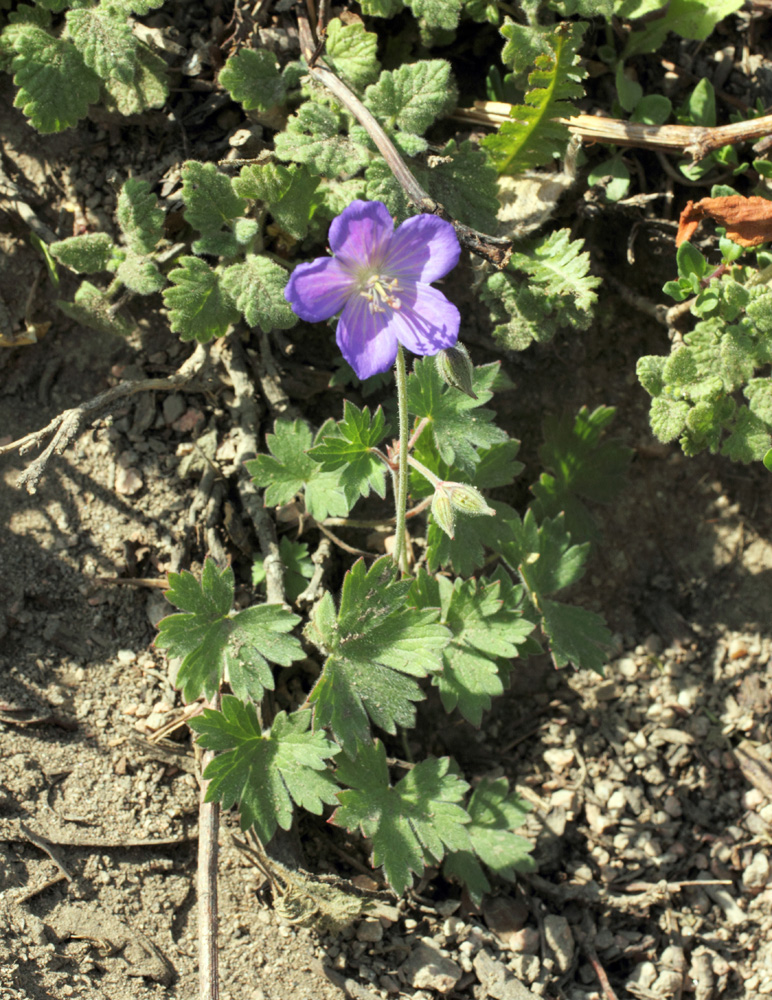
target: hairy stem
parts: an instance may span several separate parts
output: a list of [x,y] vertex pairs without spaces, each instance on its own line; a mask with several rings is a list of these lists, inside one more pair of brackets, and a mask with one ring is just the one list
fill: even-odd
[[407,572],[406,547],[406,514],[408,483],[408,454],[409,422],[407,404],[407,381],[405,357],[401,343],[398,348],[396,363],[396,378],[399,420],[399,468],[397,476],[396,505],[396,524],[394,561],[403,572]]

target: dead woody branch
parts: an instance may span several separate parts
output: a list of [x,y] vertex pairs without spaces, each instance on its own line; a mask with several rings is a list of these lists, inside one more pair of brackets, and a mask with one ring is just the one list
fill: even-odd
[[199,343],[193,353],[178,370],[168,377],[126,381],[80,404],[57,415],[48,425],[17,440],[0,447],[0,455],[16,451],[21,455],[41,444],[48,436],[53,436],[47,447],[20,475],[17,485],[25,487],[30,494],[34,494],[47,464],[53,454],[61,454],[77,437],[88,419],[93,419],[110,410],[119,402],[141,392],[152,391],[172,392],[189,383],[201,373],[209,357],[208,349]]
[[[695,163],[724,146],[759,140],[756,151],[761,152],[766,145],[764,139],[772,133],[772,116],[765,116],[754,120],[713,127],[670,125],[654,126],[592,115],[582,114],[568,118],[557,119],[561,124],[566,125],[572,135],[589,144],[598,142],[630,147],[647,148],[690,156]],[[490,101],[475,101],[473,108],[458,108],[452,117],[456,120],[496,128],[511,118],[512,104]]]
[[302,51],[308,65],[309,75],[327,88],[366,130],[411,202],[423,212],[439,216],[452,224],[461,245],[500,269],[505,267],[511,255],[512,245],[511,241],[481,233],[453,219],[442,205],[431,198],[418,182],[385,132],[372,114],[352,91],[318,57],[321,46],[315,44],[307,16],[301,9],[298,13],[299,31]]

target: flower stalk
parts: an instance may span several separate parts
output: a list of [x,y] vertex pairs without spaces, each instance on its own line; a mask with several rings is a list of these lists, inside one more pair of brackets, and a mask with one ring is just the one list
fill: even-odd
[[407,398],[407,376],[404,349],[400,343],[397,353],[395,370],[399,421],[399,466],[397,476],[396,503],[396,518],[394,562],[402,572],[407,572],[406,523],[407,495],[408,491],[409,425]]

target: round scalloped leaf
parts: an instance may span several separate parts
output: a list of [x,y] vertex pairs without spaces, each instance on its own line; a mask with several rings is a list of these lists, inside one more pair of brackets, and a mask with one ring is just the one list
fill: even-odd
[[70,41],[53,37],[37,26],[27,25],[15,35],[16,56],[11,65],[15,83],[19,89],[13,105],[22,109],[34,127],[42,133],[58,132],[73,126],[87,114],[88,105],[97,101],[100,93],[99,78],[86,66],[80,53]]
[[66,18],[68,31],[75,45],[81,53],[87,66],[104,80],[115,79],[124,84],[130,84],[134,78],[136,67],[136,53],[138,42],[127,22],[109,8],[105,9],[101,6],[95,8],[70,10]]

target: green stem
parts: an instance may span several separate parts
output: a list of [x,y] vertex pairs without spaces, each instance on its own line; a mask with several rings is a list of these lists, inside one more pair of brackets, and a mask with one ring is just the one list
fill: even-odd
[[399,468],[397,478],[396,503],[396,523],[394,561],[403,572],[407,572],[406,547],[406,515],[408,484],[408,453],[409,423],[407,403],[407,379],[405,357],[401,343],[398,348],[395,373],[396,377],[399,424]]

